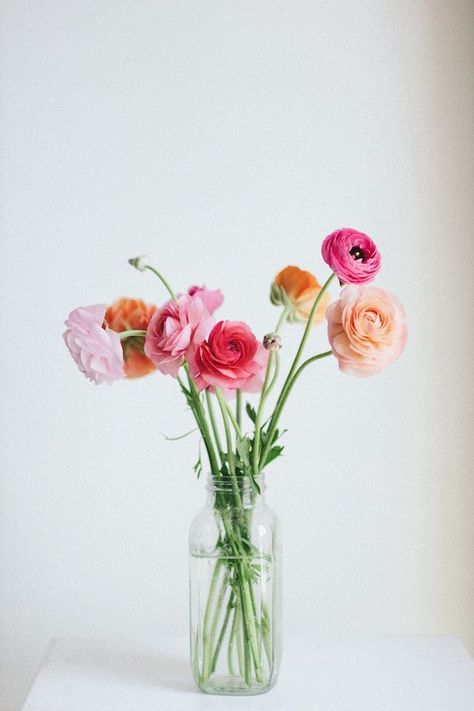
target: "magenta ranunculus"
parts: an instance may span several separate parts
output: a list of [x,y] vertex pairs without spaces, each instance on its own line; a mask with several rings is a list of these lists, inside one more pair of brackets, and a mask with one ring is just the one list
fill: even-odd
[[407,326],[403,307],[398,299],[381,288],[370,286],[362,286],[348,285],[343,288],[339,300],[328,307],[326,314],[328,322],[328,335],[333,353],[338,360],[340,371],[363,377],[377,373],[396,360],[402,352],[407,338]]
[[381,266],[381,256],[375,244],[370,237],[356,230],[349,228],[343,228],[333,232],[325,238],[322,244],[322,257],[344,284],[363,284],[373,281]]
[[82,373],[89,379],[97,384],[105,383],[110,384],[116,380],[125,377],[123,354],[120,338],[116,332],[103,327],[107,306],[104,304],[76,308],[70,313],[68,318],[65,322],[67,329],[62,336],[74,360]]
[[221,306],[224,300],[224,297],[222,293],[219,289],[215,290],[210,290],[203,286],[192,285],[187,292],[190,296],[198,296],[203,302],[207,309],[211,314]]
[[207,339],[197,346],[191,364],[191,371],[200,389],[211,386],[221,388],[225,391],[230,390],[242,389],[248,392],[256,392],[261,389],[264,374],[268,359],[268,353],[245,323],[237,321],[220,321],[213,328]]
[[214,324],[214,320],[200,297],[186,294],[178,297],[177,301],[170,301],[160,308],[156,310],[148,325],[144,350],[145,354],[154,364],[159,371],[176,377],[180,368],[186,360],[190,359],[194,347],[206,338]]

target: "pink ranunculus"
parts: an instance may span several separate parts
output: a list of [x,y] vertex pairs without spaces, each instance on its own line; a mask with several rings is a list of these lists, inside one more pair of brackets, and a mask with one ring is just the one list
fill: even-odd
[[203,286],[192,285],[187,292],[190,296],[198,296],[203,302],[207,309],[211,314],[221,306],[224,300],[224,297],[222,293],[219,289],[215,290],[210,290]]
[[218,387],[226,391],[240,389],[250,392],[256,392],[261,389],[268,358],[268,353],[245,323],[237,321],[221,321],[214,326],[206,340],[197,346],[192,360],[191,371],[200,390],[207,387]]
[[407,328],[404,310],[399,300],[379,287],[347,285],[343,288],[339,300],[329,306],[326,315],[328,322],[328,335],[332,350],[338,361],[340,370],[344,372],[363,377],[377,373],[397,359],[403,351],[407,336]]
[[325,238],[322,244],[322,257],[344,284],[363,284],[373,281],[381,266],[381,256],[375,244],[370,237],[356,230],[349,228],[343,228],[333,232]]
[[154,364],[160,372],[177,377],[179,369],[186,360],[190,360],[194,347],[206,338],[214,324],[214,320],[200,297],[186,294],[178,297],[177,301],[170,301],[160,308],[156,310],[148,325],[144,349],[145,354]]
[[108,306],[104,304],[80,307],[72,311],[65,323],[67,329],[62,336],[74,360],[83,374],[89,379],[97,384],[106,383],[110,384],[116,380],[125,377],[122,347],[119,335],[115,331],[103,328],[105,312]]

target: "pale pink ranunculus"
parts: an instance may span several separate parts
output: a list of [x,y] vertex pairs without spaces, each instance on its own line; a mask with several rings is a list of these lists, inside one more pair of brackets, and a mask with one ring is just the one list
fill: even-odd
[[326,314],[328,322],[328,335],[333,353],[338,360],[340,371],[363,377],[378,373],[398,358],[402,352],[407,338],[407,328],[404,309],[398,299],[380,287],[347,285],[343,288],[339,299],[328,307]]
[[196,347],[191,363],[191,372],[199,388],[216,387],[229,391],[240,389],[250,392],[256,392],[261,389],[265,370],[268,360],[268,353],[252,332],[248,325],[239,321],[221,321],[214,326],[207,339]]
[[361,284],[373,281],[381,266],[381,256],[373,240],[365,234],[351,228],[343,228],[333,232],[324,239],[321,249],[323,259],[337,275],[341,283],[348,284]]
[[82,373],[89,379],[97,384],[105,383],[109,384],[121,378],[125,377],[123,353],[119,335],[115,331],[103,328],[105,312],[108,307],[104,304],[76,308],[71,312],[65,323],[67,329],[62,336],[74,360]]
[[200,297],[186,294],[178,297],[176,301],[172,300],[156,310],[149,323],[146,334],[144,350],[145,354],[154,364],[160,372],[177,377],[180,368],[186,360],[190,360],[195,346],[206,338],[214,324],[214,320]]
[[224,300],[224,297],[222,293],[219,289],[215,290],[210,290],[203,286],[192,285],[187,292],[190,296],[198,296],[203,302],[207,309],[211,314],[221,306]]

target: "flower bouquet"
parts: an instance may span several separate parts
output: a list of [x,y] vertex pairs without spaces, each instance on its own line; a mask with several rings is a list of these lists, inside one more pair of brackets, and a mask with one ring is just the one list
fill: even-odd
[[[279,609],[279,542],[276,518],[264,501],[264,471],[282,452],[280,420],[289,396],[304,370],[319,360],[334,356],[342,372],[364,377],[375,374],[398,358],[404,347],[407,331],[404,311],[398,299],[381,288],[369,285],[381,267],[381,256],[375,244],[366,234],[345,227],[330,234],[322,242],[322,257],[332,270],[323,285],[309,272],[290,265],[278,273],[271,286],[270,299],[280,310],[275,328],[260,340],[243,321],[216,320],[214,313],[223,304],[222,292],[195,285],[183,293],[176,293],[161,273],[142,256],[128,261],[140,271],[154,273],[167,293],[167,300],[160,308],[136,299],[120,299],[111,305],[95,305],[74,309],[67,320],[64,340],[75,362],[86,377],[97,384],[159,372],[174,377],[194,417],[206,455],[208,502],[198,513],[190,529],[190,598],[191,664],[196,683],[204,692],[222,694],[255,694],[267,691],[277,680],[280,652]],[[280,331],[285,322],[300,322],[303,327],[300,343],[278,392],[272,414],[265,413],[268,398],[279,382]],[[302,359],[314,326],[327,319],[329,349]],[[331,303],[328,288],[335,279],[341,288],[339,298]],[[243,400],[246,393],[259,394],[255,406]],[[198,477],[204,467],[200,455],[194,469]]]

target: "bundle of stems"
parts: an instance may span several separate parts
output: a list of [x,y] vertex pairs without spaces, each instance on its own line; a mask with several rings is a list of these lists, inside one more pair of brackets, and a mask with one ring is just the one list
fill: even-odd
[[[237,649],[239,674],[249,688],[253,683],[264,684],[266,680],[264,666],[271,670],[271,623],[267,606],[263,597],[256,604],[256,596],[264,564],[251,542],[251,506],[245,505],[244,494],[250,484],[251,499],[259,495],[262,470],[280,453],[278,424],[291,391],[303,371],[312,363],[331,355],[331,350],[311,356],[302,362],[303,354],[319,303],[336,274],[331,273],[315,299],[298,347],[269,419],[264,422],[265,406],[279,376],[279,350],[270,350],[262,389],[256,410],[247,404],[246,411],[252,421],[253,431],[250,435],[244,433],[242,427],[242,393],[237,389],[234,409],[218,388],[199,393],[187,363],[183,364],[183,375],[178,377],[179,384],[195,419],[207,454],[212,479],[215,484],[215,507],[221,529],[216,554],[216,561],[209,587],[203,623],[201,655],[194,654],[195,663],[201,658],[200,668],[194,668],[199,683],[204,685],[215,670],[226,634],[228,635],[228,664],[230,673],[234,674],[233,649]],[[176,295],[162,275],[148,264],[145,268],[157,275],[172,298],[176,300]],[[277,336],[288,314],[287,306],[283,308],[273,333]],[[143,331],[126,331],[119,335],[124,338],[145,333]],[[216,412],[220,414],[225,439],[222,443]],[[225,610],[219,633],[217,629],[225,606]]]

